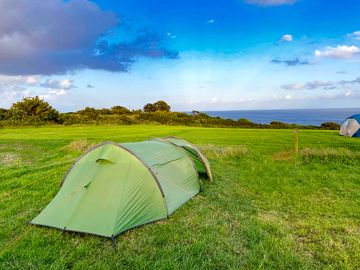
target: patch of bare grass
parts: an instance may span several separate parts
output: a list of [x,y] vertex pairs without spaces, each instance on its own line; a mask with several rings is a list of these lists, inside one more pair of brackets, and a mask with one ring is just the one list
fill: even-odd
[[207,156],[212,158],[227,157],[240,157],[245,155],[248,154],[249,150],[244,146],[240,145],[228,146],[219,146],[211,144],[208,144],[200,146],[200,150]]
[[290,151],[279,151],[281,152],[276,152],[272,157],[273,160],[280,161],[287,161],[291,160],[294,156],[294,153]]
[[87,150],[93,146],[94,144],[91,143],[86,140],[76,140],[74,141],[73,141],[69,144],[63,147],[62,146],[62,150],[69,152],[83,152]]
[[14,153],[8,152],[3,152],[5,153],[0,153],[0,164],[4,166],[11,166],[17,164],[21,162],[21,159],[19,155]]
[[259,211],[258,215],[258,219],[262,222],[267,224],[271,224],[276,225],[283,224],[285,223],[283,214],[273,210],[269,210],[271,211]]

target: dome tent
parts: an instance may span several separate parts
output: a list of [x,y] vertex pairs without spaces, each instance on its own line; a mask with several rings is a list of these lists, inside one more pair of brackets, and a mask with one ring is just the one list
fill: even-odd
[[[129,229],[158,220],[166,218],[187,201],[197,194],[200,190],[200,182],[198,172],[194,160],[196,156],[191,156],[183,148],[165,139],[155,139],[147,141],[121,144],[108,142],[95,146],[77,159],[66,173],[60,190],[54,198],[39,215],[32,220],[32,224],[47,226],[69,231],[88,233],[111,238]],[[207,159],[200,162],[208,164]]]
[[177,146],[181,147],[186,150],[186,151],[193,159],[198,172],[201,173],[206,174],[207,178],[211,181],[212,181],[212,176],[211,171],[210,164],[207,159],[201,152],[197,147],[182,139],[176,137],[170,136],[172,137],[165,137],[164,139],[176,145]]
[[342,123],[339,134],[343,136],[354,137],[360,137],[360,114],[357,114],[349,117]]

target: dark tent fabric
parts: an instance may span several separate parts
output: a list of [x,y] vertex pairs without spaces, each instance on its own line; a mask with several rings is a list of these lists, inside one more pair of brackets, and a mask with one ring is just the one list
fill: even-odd
[[[155,139],[147,141],[121,144],[109,142],[97,145],[82,155],[71,167],[65,176],[60,191],[40,214],[32,220],[32,224],[54,227],[64,230],[88,233],[111,238],[127,230],[147,223],[166,218],[200,191],[200,184],[199,175],[202,171],[201,167],[196,165],[196,158],[204,166],[203,170],[210,173],[209,180],[212,179],[209,164],[204,155],[196,151],[189,153],[183,147],[171,142],[167,139]],[[186,141],[181,140],[184,145]]]

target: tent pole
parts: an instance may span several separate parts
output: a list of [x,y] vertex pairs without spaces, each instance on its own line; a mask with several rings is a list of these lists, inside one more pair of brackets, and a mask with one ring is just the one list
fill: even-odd
[[117,245],[116,244],[114,235],[112,235],[111,239],[112,245],[116,253],[117,249]]

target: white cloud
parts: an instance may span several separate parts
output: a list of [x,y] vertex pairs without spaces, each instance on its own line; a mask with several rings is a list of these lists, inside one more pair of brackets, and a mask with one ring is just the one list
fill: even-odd
[[40,86],[45,88],[58,89],[63,89],[67,90],[75,87],[73,84],[73,80],[66,79],[62,80],[46,79],[45,82],[41,83]]
[[51,79],[47,79],[42,83],[38,86],[45,88],[47,88],[47,92],[45,93],[40,94],[39,97],[44,99],[47,100],[53,100],[60,96],[68,95],[69,91],[68,90],[77,87],[73,84],[73,80],[67,79],[59,80]]
[[10,76],[0,75],[0,107],[8,107],[15,101],[27,96],[30,96],[31,92],[27,87],[32,87],[38,84],[38,76]]
[[61,95],[66,95],[67,93],[67,91],[63,89],[52,89],[54,90],[50,90],[49,93],[49,94],[58,96]]
[[262,6],[274,6],[285,5],[289,5],[294,3],[298,0],[245,0],[244,2],[248,4],[252,4]]
[[323,51],[319,50],[315,50],[315,56],[318,57],[330,58],[343,59],[347,59],[352,57],[355,55],[360,54],[360,48],[356,46],[353,46],[339,45],[336,47],[327,46]]
[[46,94],[42,94],[38,96],[41,98],[47,100],[54,100],[56,97],[65,95],[69,94],[67,93],[69,92],[64,89],[50,89]]
[[282,36],[281,40],[287,42],[292,42],[293,40],[293,36],[290,34],[286,34]]
[[29,96],[32,92],[27,88],[36,86],[39,82],[38,76],[12,76],[0,75],[0,107],[9,107],[13,102],[22,98],[23,97]]
[[39,80],[39,77],[37,76],[14,76],[0,75],[0,93],[1,91],[1,85],[5,85],[3,84],[10,85],[10,84],[17,85],[23,85],[32,86],[37,84]]
[[356,31],[348,35],[349,36],[357,40],[360,40],[360,31]]
[[214,19],[211,19],[207,21],[208,24],[212,24],[216,22],[215,21]]
[[41,98],[48,100],[53,100],[61,96],[67,95],[69,92],[69,90],[76,87],[73,82],[73,80],[67,79],[58,80],[54,79],[50,79],[42,80],[40,76],[14,76],[0,75],[0,107],[9,107],[12,103],[25,97],[33,95],[37,95]]

